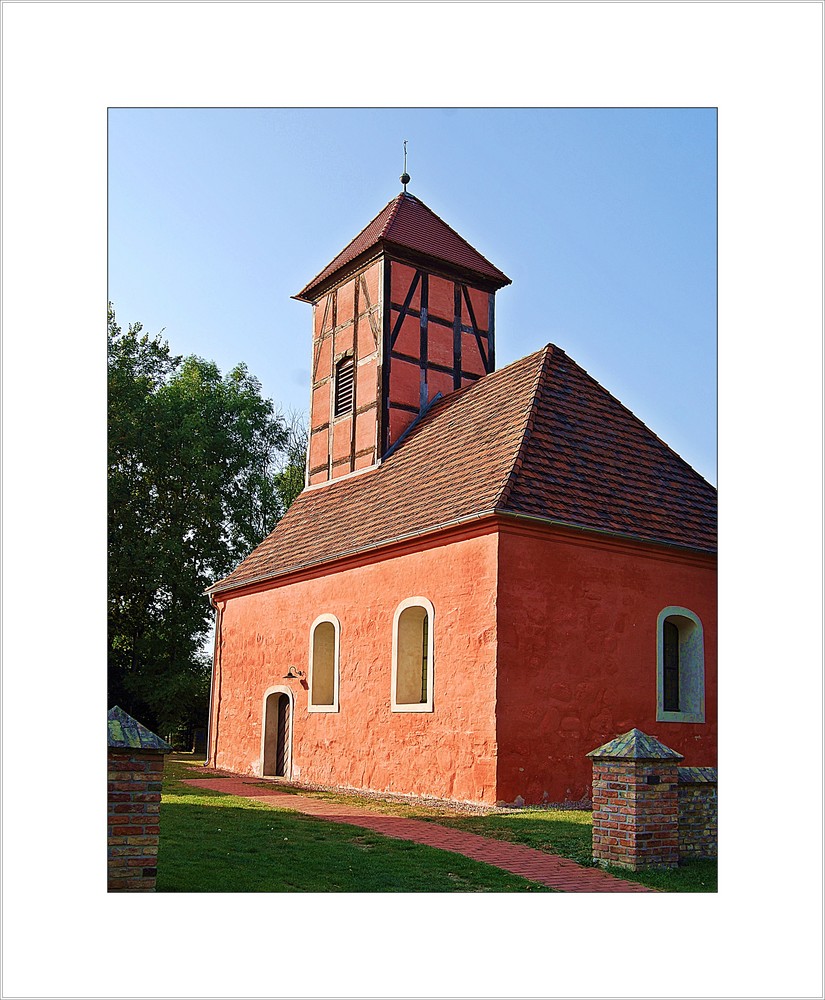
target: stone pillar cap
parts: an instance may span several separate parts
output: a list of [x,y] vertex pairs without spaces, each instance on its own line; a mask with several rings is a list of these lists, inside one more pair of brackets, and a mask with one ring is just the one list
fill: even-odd
[[118,706],[114,706],[108,713],[108,747],[112,749],[127,749],[138,752],[168,753],[172,751],[172,747],[162,739],[135,720]]
[[657,738],[648,735],[635,728],[590,752],[586,756],[596,758],[630,759],[643,760],[674,760],[683,759],[683,755],[660,742]]

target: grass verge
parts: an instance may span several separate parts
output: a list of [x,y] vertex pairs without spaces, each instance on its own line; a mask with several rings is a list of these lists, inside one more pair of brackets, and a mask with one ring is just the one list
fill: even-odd
[[[343,793],[309,790],[281,785],[281,790],[353,805],[378,812],[420,819],[493,838],[523,844],[546,852],[559,854],[584,866],[592,866],[592,813],[580,810],[542,809],[499,810],[486,814],[467,814],[443,804],[424,805]],[[618,877],[666,892],[717,892],[717,863],[715,859],[685,862],[677,869],[637,872],[611,866],[603,869]],[[178,760],[167,761],[167,769],[183,777],[200,776],[196,767]],[[436,852],[451,859],[458,856],[445,852]]]
[[[529,808],[468,815],[446,805],[419,805],[350,794],[296,789],[300,794],[342,802],[385,813],[425,820],[488,837],[522,844],[545,852],[558,854],[587,867],[592,867],[592,813],[583,810],[541,809]],[[685,862],[677,869],[635,872],[613,866],[606,866],[604,870],[618,877],[666,892],[717,892],[717,860],[695,860]]]
[[[494,838],[520,843],[544,851],[558,854],[585,866],[592,866],[592,813],[585,811],[572,810],[525,809],[496,815],[439,817],[433,820],[444,825]],[[717,861],[711,860],[685,862],[677,869],[670,869],[635,872],[609,865],[604,870],[623,879],[668,892],[717,892]]]
[[157,892],[543,892],[551,889],[458,855],[406,841],[392,839],[362,828],[323,821],[294,812],[270,808],[242,798],[183,785],[179,778],[195,776],[193,767],[170,759],[165,770],[158,863]]

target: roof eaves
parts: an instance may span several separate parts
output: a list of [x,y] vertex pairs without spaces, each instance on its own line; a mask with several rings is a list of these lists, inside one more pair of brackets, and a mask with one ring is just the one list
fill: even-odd
[[[394,218],[401,200],[402,196],[396,195],[348,242],[340,252],[333,257],[333,261],[344,255],[351,246],[356,243],[364,232],[395,202],[396,203],[375,239],[355,256],[360,256],[382,239],[390,220]],[[326,265],[292,298],[301,301],[312,301],[308,294],[315,286],[330,267],[331,262]],[[337,268],[324,277],[325,281],[341,268]],[[343,267],[351,261],[344,260],[339,267]]]
[[424,265],[434,273],[443,275],[452,281],[458,276],[460,280],[476,282],[485,290],[497,290],[513,282],[499,271],[500,277],[463,263],[448,261],[436,254],[413,248],[404,243],[394,241],[388,237],[384,237],[376,245],[396,259],[414,266]]
[[447,229],[451,232],[462,242],[472,249],[475,254],[503,279],[504,284],[512,284],[512,280],[490,261],[472,244],[467,240],[427,205],[422,201],[410,195],[406,195],[406,197],[419,203],[425,210],[429,212]]
[[494,512],[498,516],[533,522],[546,525],[550,527],[557,527],[629,542],[654,545],[707,556],[717,556],[717,548],[706,548],[656,537],[612,530],[549,517],[510,510],[497,505]]
[[202,593],[208,596],[228,593],[334,563],[362,554],[382,549],[416,538],[432,535],[463,524],[493,516],[527,521],[551,528],[560,528],[636,544],[654,545],[687,553],[713,557],[718,554],[715,548],[703,548],[660,538],[610,530],[558,519],[509,510],[498,504],[491,508],[415,531],[405,533],[340,552],[318,559],[295,564],[274,572],[267,572],[233,581],[226,586],[221,586],[231,578],[226,577],[218,581]]
[[[393,232],[403,203],[413,203],[431,216],[470,250],[487,269],[454,263],[458,270],[492,283],[495,288],[511,284],[512,280],[421,200],[407,193],[401,193],[387,203],[331,261],[323,268],[292,298],[301,301],[312,302],[321,288],[341,277],[341,271],[363,257],[375,247],[387,244],[409,251],[413,249],[402,238],[394,238]],[[349,250],[385,212],[388,215],[375,235],[356,253],[348,255]],[[423,254],[427,258],[439,262],[438,254]],[[332,264],[340,258],[340,263],[333,268]]]
[[311,304],[329,291],[331,287],[348,278],[381,256],[384,248],[384,241],[380,239],[372,243],[353,257],[344,261],[334,270],[325,275],[322,279],[318,280],[323,271],[308,285],[298,293],[289,298]]
[[230,578],[218,582],[203,593],[211,595],[243,589],[261,583],[319,567],[332,564],[361,554],[374,551],[417,538],[436,534],[442,531],[487,518],[496,514],[495,510],[491,508],[486,510],[467,515],[418,530],[404,533],[393,537],[339,552],[322,558],[293,565],[273,573],[265,573],[235,581],[225,587],[220,586]]

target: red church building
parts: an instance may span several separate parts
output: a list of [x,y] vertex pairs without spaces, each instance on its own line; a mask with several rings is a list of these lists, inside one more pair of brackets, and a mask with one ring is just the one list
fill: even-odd
[[335,787],[421,795],[472,802],[575,802],[590,798],[590,750],[635,726],[683,754],[686,766],[716,764],[716,494],[709,484],[559,348],[553,345],[495,371],[495,293],[511,281],[418,199],[404,192],[392,200],[358,236],[296,296],[313,308],[310,432],[306,487],[274,531],[210,593],[217,617],[209,732],[209,762],[234,772]]

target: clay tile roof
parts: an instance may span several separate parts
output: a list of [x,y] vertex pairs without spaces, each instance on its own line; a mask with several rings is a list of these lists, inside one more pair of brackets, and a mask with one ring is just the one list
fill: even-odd
[[558,348],[550,345],[436,402],[393,453],[377,468],[302,492],[277,527],[229,576],[213,585],[212,591],[224,591],[337,559],[488,514],[519,514],[565,525],[708,552],[716,551],[716,490]]
[[535,403],[535,419],[530,438],[512,477],[503,509],[640,538],[659,540],[709,551],[716,550],[716,490],[605,389],[557,347],[549,355],[546,373],[538,388]]
[[493,509],[509,476],[530,412],[544,352],[539,352],[496,372],[436,403],[393,453],[378,468],[302,492],[273,531],[216,589],[226,588],[373,547],[401,536],[411,536]]
[[402,193],[397,196],[310,282],[294,298],[305,301],[313,301],[314,295],[325,281],[366,252],[379,246],[394,247],[413,251],[479,276],[494,283],[498,287],[511,283],[509,278],[484,257],[421,201],[410,194]]

